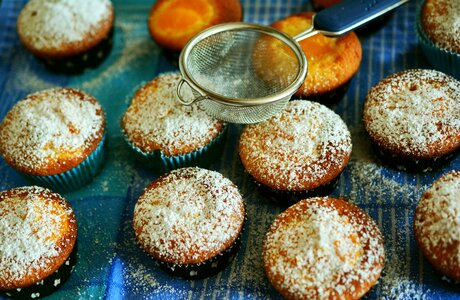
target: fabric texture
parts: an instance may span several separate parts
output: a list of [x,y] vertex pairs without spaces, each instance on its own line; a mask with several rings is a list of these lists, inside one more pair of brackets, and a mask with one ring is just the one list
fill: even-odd
[[[177,55],[166,52],[156,45],[149,36],[146,24],[152,1],[142,0],[126,1],[114,0],[116,16],[113,49],[105,61],[96,68],[74,75],[52,73],[20,45],[16,31],[16,18],[25,1],[6,0],[0,3],[0,118],[4,117],[15,103],[32,92],[55,86],[67,86],[81,89],[97,98],[106,110],[108,131],[108,158],[101,172],[91,184],[74,192],[63,194],[75,210],[78,223],[78,260],[76,268],[70,279],[48,299],[281,299],[264,276],[261,256],[263,237],[277,214],[286,208],[264,198],[239,162],[237,142],[242,129],[241,125],[230,124],[223,155],[208,168],[219,171],[238,186],[246,202],[247,220],[242,238],[242,246],[233,263],[217,275],[204,280],[188,281],[172,277],[160,270],[153,260],[144,253],[136,243],[132,226],[133,206],[145,187],[159,175],[135,161],[121,133],[120,120],[130,100],[126,97],[142,82],[149,81],[160,73],[178,70]],[[452,162],[440,170],[420,174],[400,172],[384,166],[375,154],[365,133],[362,121],[363,101],[369,89],[382,79],[396,72],[413,68],[431,68],[420,49],[415,32],[416,9],[421,1],[411,1],[393,11],[381,29],[359,36],[363,49],[362,63],[345,97],[330,107],[343,118],[352,134],[353,150],[352,157],[332,195],[345,197],[369,213],[384,233],[386,252],[386,264],[379,282],[364,299],[458,299],[458,287],[444,279],[422,256],[415,242],[412,223],[416,204],[423,193],[433,181],[449,171],[460,168],[460,157],[456,157]],[[312,9],[309,0],[242,0],[245,21],[268,24],[294,13]],[[0,189],[4,190],[29,184],[0,158]]]

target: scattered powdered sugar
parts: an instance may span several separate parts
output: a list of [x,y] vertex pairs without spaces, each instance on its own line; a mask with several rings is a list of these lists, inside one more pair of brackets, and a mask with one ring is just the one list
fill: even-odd
[[434,1],[425,1],[425,7],[422,13],[422,24],[426,33],[430,36],[433,42],[441,47],[441,48],[453,51],[460,54],[460,0],[436,0]]
[[228,179],[216,172],[197,168],[187,168],[173,171],[162,177],[145,190],[136,204],[134,211],[134,226],[138,239],[146,249],[151,249],[150,253],[155,253],[161,258],[178,263],[197,263],[208,258],[203,259],[202,255],[209,252],[214,255],[222,251],[231,244],[238,235],[244,220],[244,210],[242,197],[234,184]]
[[351,294],[353,298],[362,296],[367,290],[365,286],[370,285],[378,278],[383,267],[384,253],[383,242],[376,224],[362,212],[346,208],[341,213],[335,206],[334,201],[343,201],[331,199],[333,204],[328,204],[327,198],[313,198],[296,203],[278,216],[267,234],[263,255],[265,266],[268,270],[269,277],[273,284],[287,293],[288,297],[312,299],[335,299],[338,295]]
[[366,99],[364,111],[364,119],[367,131],[379,145],[386,145],[386,148],[395,149],[409,156],[427,157],[436,156],[437,151],[442,152],[441,144],[453,144],[458,146],[460,143],[457,137],[460,131],[460,82],[440,72],[432,70],[408,70],[387,77],[370,90]]
[[393,178],[383,173],[382,166],[374,162],[366,162],[352,159],[349,164],[349,168],[351,175],[351,182],[353,188],[349,196],[354,203],[362,202],[363,199],[356,199],[366,193],[374,195],[383,195],[380,197],[375,197],[369,200],[378,205],[388,204],[391,194],[398,195],[403,195],[412,201],[416,201],[415,195],[416,196],[418,190],[417,186],[410,184],[403,184],[395,178]]
[[460,267],[460,248],[452,245],[457,245],[460,241],[460,171],[453,171],[446,174],[436,181],[433,184],[425,193],[420,200],[417,206],[414,225],[417,240],[423,244],[423,248],[432,255],[436,260],[440,258],[442,267],[455,266]]
[[77,42],[81,41],[89,34],[93,35],[98,30],[98,26],[104,19],[108,17],[111,10],[111,2],[108,0],[82,0],[78,1],[72,0],[61,0],[51,1],[31,0],[26,5],[22,11],[18,19],[18,29],[22,35],[31,40],[33,44],[37,49],[58,48],[65,42]]
[[431,299],[428,295],[430,291],[429,289],[423,289],[423,286],[411,279],[403,270],[407,269],[406,262],[399,258],[398,254],[394,253],[391,255],[387,255],[387,259],[385,265],[380,281],[381,288],[380,299],[383,300],[427,300]]
[[247,126],[242,133],[240,140],[240,157],[246,169],[256,180],[269,183],[270,186],[283,190],[302,190],[311,188],[326,176],[333,172],[338,176],[345,166],[351,153],[351,137],[346,125],[341,118],[326,106],[310,101],[301,100],[289,102],[287,108],[282,112],[263,122]]
[[63,224],[67,222],[74,222],[72,210],[63,206],[50,198],[61,197],[41,187],[22,187],[0,193],[0,283],[6,281],[19,281],[25,276],[32,276],[32,270],[47,269],[49,260],[59,255],[58,248],[63,229]]
[[150,152],[160,149],[168,156],[181,155],[201,148],[208,144],[210,140],[217,136],[224,126],[223,122],[209,116],[199,105],[195,104],[188,106],[183,105],[178,101],[176,93],[176,88],[180,80],[179,73],[169,73],[160,75],[155,79],[139,90],[135,95],[131,104],[123,118],[122,123],[123,130],[129,140],[144,152]]
[[104,125],[104,116],[101,106],[90,96],[76,90],[64,88],[56,88],[35,93],[16,103],[0,125],[0,153],[7,159],[20,169],[36,170],[46,166],[52,162],[66,164],[65,160],[59,157],[61,153],[66,151],[84,159],[84,150],[91,145],[100,133]]
[[[115,57],[115,61],[104,67],[90,72],[96,73],[89,78],[84,77],[79,87],[85,90],[99,89],[104,87],[116,78],[123,78],[126,76],[136,76],[128,73],[128,70],[132,71],[137,70],[137,64],[141,69],[145,69],[145,64],[149,64],[148,60],[153,56],[158,56],[160,51],[151,40],[146,39],[145,32],[139,30],[139,23],[145,19],[135,14],[131,14],[115,20],[115,27],[121,31],[116,30],[115,37],[120,37],[122,38],[122,45],[117,45],[118,40],[116,38],[114,47],[113,47],[111,56]],[[138,76],[138,72],[134,72]]]

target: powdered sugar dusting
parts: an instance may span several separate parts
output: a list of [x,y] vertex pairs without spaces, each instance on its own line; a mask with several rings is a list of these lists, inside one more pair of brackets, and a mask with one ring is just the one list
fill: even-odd
[[277,281],[274,285],[285,291],[290,298],[319,299],[333,299],[348,292],[354,299],[361,296],[368,290],[358,285],[368,285],[378,278],[382,269],[384,254],[383,243],[377,226],[363,213],[353,216],[357,212],[347,209],[340,213],[334,205],[328,205],[325,198],[312,198],[297,203],[278,216],[267,234],[263,254],[265,266],[271,280]]
[[418,204],[415,217],[414,226],[418,241],[422,243],[424,248],[435,257],[440,255],[442,267],[455,265],[460,267],[460,247],[456,246],[460,241],[460,171],[453,171],[446,174],[436,181],[424,194]]
[[62,237],[63,223],[75,221],[71,216],[73,214],[72,210],[56,204],[57,203],[49,198],[60,196],[40,187],[23,187],[0,193],[0,283],[6,278],[10,281],[18,281],[25,276],[32,276],[32,270],[41,269],[47,270],[48,260],[60,254],[57,248]]
[[427,0],[424,5],[424,9],[422,13],[422,24],[426,33],[430,36],[431,40],[441,48],[460,53],[460,0]]
[[351,153],[351,137],[346,125],[340,117],[327,107],[317,103],[308,101],[291,101],[283,112],[274,116],[268,120],[257,124],[247,126],[242,133],[240,140],[240,156],[246,169],[256,180],[269,183],[270,186],[282,190],[301,190],[308,189],[319,183],[333,171],[337,177],[344,168]]
[[143,151],[148,153],[160,149],[168,156],[180,155],[197,150],[208,144],[210,140],[216,137],[224,126],[223,122],[208,116],[205,112],[199,105],[195,104],[188,106],[183,105],[178,101],[176,93],[176,88],[180,80],[179,74],[175,73],[162,74],[142,88],[136,93],[130,106],[124,116],[122,122],[123,131],[131,142]]
[[[134,225],[138,240],[149,252],[157,255],[161,259],[176,263],[197,263],[210,258],[228,247],[236,238],[241,230],[244,219],[244,210],[242,198],[234,184],[217,172],[196,168],[186,168],[173,171],[162,177],[145,190],[139,199],[134,209]],[[202,257],[204,253],[210,253],[209,257]]]
[[432,70],[408,70],[386,78],[369,91],[365,104],[364,113],[364,118],[366,129],[377,144],[400,154],[422,158],[442,155],[445,147],[451,149],[460,148],[460,141],[458,137],[460,133],[460,88],[460,82],[440,72]]
[[421,284],[413,281],[409,277],[403,270],[407,269],[407,262],[404,262],[397,253],[392,253],[389,259],[386,260],[385,267],[381,278],[380,285],[382,286],[382,290],[380,300],[427,300],[431,299],[428,295],[430,291],[428,288],[424,291]]
[[56,88],[35,93],[18,102],[10,111],[0,125],[0,153],[9,161],[13,163],[17,168],[29,170],[31,173],[52,163],[66,165],[66,158],[63,153],[71,153],[83,160],[85,156],[84,150],[89,147],[97,138],[101,138],[101,133],[104,127],[104,116],[101,106],[90,96],[76,90],[63,88]]
[[85,36],[98,30],[98,24],[107,17],[111,9],[111,2],[108,0],[83,0],[78,1],[72,0],[58,0],[52,1],[30,0],[22,11],[18,20],[19,28],[22,34],[32,41],[34,46],[38,49],[53,48],[59,48],[62,43],[71,42],[78,42],[83,40]]

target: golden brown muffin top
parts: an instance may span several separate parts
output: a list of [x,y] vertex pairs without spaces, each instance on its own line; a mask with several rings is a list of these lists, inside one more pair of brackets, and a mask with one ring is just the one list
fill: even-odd
[[93,47],[108,36],[113,24],[114,14],[112,4],[110,0],[57,0],[53,1],[31,0],[23,8],[18,18],[18,30],[19,36],[25,47],[38,56],[56,58],[65,57],[79,54],[85,52]]
[[375,284],[383,268],[384,260],[384,249],[383,238],[378,227],[367,213],[343,199],[325,198],[312,198],[300,201],[289,208],[278,216],[269,229],[264,241],[263,252],[264,269],[270,281],[278,292],[287,299],[359,299]]
[[422,196],[417,206],[414,219],[414,229],[417,241],[423,253],[427,259],[434,267],[455,280],[460,282],[460,222],[460,171],[451,171],[435,181],[429,189]]
[[44,279],[54,272],[67,260],[75,245],[77,233],[77,228],[75,216],[71,207],[60,195],[40,187],[31,186],[11,189],[0,193],[0,290],[7,290],[29,286]]
[[175,51],[180,51],[184,46],[194,35],[207,28],[220,23],[242,21],[242,8],[240,0],[195,0],[191,1],[187,0],[158,0],[152,7],[149,17],[148,26],[151,36],[159,45]]
[[0,154],[4,157],[5,161],[19,171],[31,175],[47,176],[64,172],[76,166],[85,159],[96,149],[105,132],[105,117],[101,105],[91,96],[78,90],[67,88],[54,88],[34,93],[29,95],[15,104],[0,124]]
[[304,100],[290,101],[285,110],[265,121],[255,124],[246,126],[241,135],[239,145],[239,154],[244,167],[255,180],[271,188],[286,191],[301,191],[313,189],[329,182],[340,174],[348,162],[352,149],[351,136],[346,125],[340,117],[327,107],[318,103]]
[[460,0],[426,0],[423,4],[420,17],[423,30],[434,44],[443,49],[451,51],[460,54]]
[[382,80],[370,90],[365,101],[364,110],[364,121],[365,127],[370,136],[377,145],[387,151],[397,155],[411,157],[417,159],[430,158],[442,156],[452,152],[460,147],[460,82],[449,76],[437,71],[431,70],[413,69],[394,74]]
[[[320,95],[334,90],[347,83],[357,71],[360,65],[362,56],[362,49],[358,38],[354,32],[351,32],[339,38],[332,38],[319,34],[299,42],[306,56],[308,64],[308,72],[304,83],[295,95],[307,98],[310,96]],[[273,27],[292,36],[296,35],[310,27],[314,12],[302,12],[304,13],[294,14],[272,24]],[[278,51],[275,49],[269,53],[276,57]],[[269,62],[269,57],[266,61]]]
[[237,188],[231,181],[217,172],[198,168],[183,168],[171,172],[162,176],[145,189],[135,206],[133,223],[137,239],[144,250],[158,260],[174,264],[196,264],[207,260],[222,252],[234,243],[241,232],[245,216],[245,211],[242,197]]
[[129,141],[142,152],[147,153],[159,150],[168,156],[183,155],[197,150],[207,145],[223,131],[225,123],[210,116],[197,103],[186,107],[177,100],[176,89],[180,79],[179,73],[167,73],[158,76],[136,92],[130,105],[124,115],[121,124],[122,130]]

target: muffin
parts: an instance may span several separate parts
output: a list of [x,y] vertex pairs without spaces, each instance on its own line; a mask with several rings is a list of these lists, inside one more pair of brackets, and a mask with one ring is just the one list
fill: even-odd
[[240,234],[242,230],[245,217],[245,211],[242,198],[236,186],[228,179],[216,172],[198,168],[182,168],[161,176],[145,189],[135,205],[133,224],[136,237],[141,247],[158,262],[162,269],[173,275],[189,279],[202,278],[215,274],[228,265],[235,255],[240,243]]
[[[362,55],[362,50],[360,42],[355,33],[351,32],[338,38],[332,38],[319,34],[299,42],[300,45],[303,49],[308,61],[308,72],[304,83],[293,96],[321,102],[332,102],[341,99],[347,90],[350,81],[360,66]],[[311,25],[311,21],[314,14],[313,12],[302,12],[304,13],[295,14],[272,24],[273,27],[292,36],[294,36],[305,30]],[[267,57],[267,64],[270,60],[279,61],[276,55],[282,55],[282,52],[276,49],[280,47],[274,47]]]
[[266,234],[263,249],[263,259],[264,269],[267,277],[276,290],[286,299],[358,299],[368,292],[377,281],[383,268],[385,255],[383,239],[378,227],[371,217],[358,207],[341,199],[329,198],[310,198],[299,202],[289,208],[277,217]]
[[449,76],[437,71],[431,70],[415,69],[396,73],[382,80],[370,90],[365,100],[363,117],[365,128],[381,157],[383,162],[400,170],[413,171],[427,171],[441,166],[455,155],[460,146],[460,82]]
[[425,0],[418,14],[416,30],[420,44],[425,55],[429,62],[437,69],[448,74],[460,79],[460,24],[458,20],[460,17],[460,0]]
[[431,264],[436,269],[440,272],[456,281],[460,281],[460,238],[459,234],[460,226],[458,222],[460,215],[458,208],[460,200],[460,171],[451,171],[435,181],[429,189],[422,196],[417,205],[414,218],[414,230],[417,243],[424,256]]
[[148,28],[152,38],[159,45],[169,50],[180,51],[188,41],[192,37],[201,31],[214,25],[227,22],[236,22],[242,20],[242,7],[239,0],[228,0],[224,1],[216,0],[197,0],[193,1],[179,0],[160,0],[155,2],[150,12],[148,23]]
[[181,78],[178,73],[165,73],[158,76],[135,92],[131,102],[121,121],[121,127],[126,140],[140,161],[146,166],[162,171],[168,171],[175,168],[188,166],[205,165],[217,157],[222,149],[222,145],[225,140],[224,135],[227,131],[225,122],[209,117],[198,103],[187,106],[182,105],[177,99],[176,88]]
[[56,191],[67,192],[75,190],[90,182],[102,167],[105,157],[105,118],[103,109],[95,98],[81,91],[68,88],[53,88],[31,94],[16,103],[0,124],[0,153],[8,164],[29,180],[37,184],[45,186]]
[[68,202],[59,195],[41,187],[31,186],[15,188],[7,191],[0,192],[0,253],[0,291],[8,297],[23,299],[40,298],[50,294],[64,283],[69,277],[76,263],[76,248],[77,228],[76,219],[72,209]]
[[239,143],[239,155],[244,168],[261,187],[261,191],[274,200],[290,204],[297,201],[303,197],[314,195],[326,195],[332,191],[338,178],[347,164],[351,154],[352,146],[350,133],[346,125],[340,117],[327,107],[318,103],[304,100],[290,101],[285,110],[265,121],[245,127],[241,135]]
[[110,0],[99,0],[95,1],[87,0],[78,1],[68,0],[45,1],[39,0],[30,0],[22,9],[18,18],[17,27],[20,40],[27,50],[43,61],[49,67],[56,71],[79,72],[88,67],[95,67],[105,58],[110,51],[112,44],[112,37],[114,18],[114,10]]

